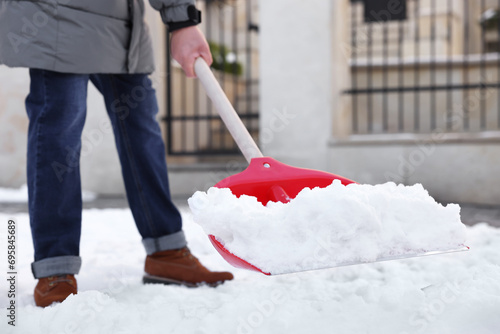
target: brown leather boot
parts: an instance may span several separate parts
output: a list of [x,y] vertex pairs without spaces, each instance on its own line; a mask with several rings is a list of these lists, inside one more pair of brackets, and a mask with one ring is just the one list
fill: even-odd
[[34,295],[35,302],[37,306],[42,307],[46,307],[50,305],[55,302],[61,302],[65,300],[70,294],[77,294],[77,283],[74,275],[68,275],[64,275],[52,276],[44,278],[40,278],[38,283],[35,288]]
[[196,287],[205,284],[212,286],[216,286],[225,282],[224,281],[233,279],[233,275],[228,272],[214,272],[210,271],[201,264],[198,259],[191,254],[189,249],[186,247],[178,250],[170,250],[157,252],[151,255],[147,256],[145,264],[145,270],[146,274],[143,278],[144,283],[178,284],[192,287]]

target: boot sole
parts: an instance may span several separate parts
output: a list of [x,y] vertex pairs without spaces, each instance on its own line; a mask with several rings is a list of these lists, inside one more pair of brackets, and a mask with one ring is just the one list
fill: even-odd
[[215,287],[219,285],[225,283],[222,281],[211,283],[202,282],[200,283],[194,283],[183,281],[175,280],[173,279],[156,276],[150,275],[144,275],[143,278],[143,284],[154,284],[173,285],[177,285],[189,287],[193,288],[202,286],[207,285],[205,286]]

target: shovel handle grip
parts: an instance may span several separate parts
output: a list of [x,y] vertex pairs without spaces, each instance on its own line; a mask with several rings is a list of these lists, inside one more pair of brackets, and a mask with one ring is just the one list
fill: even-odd
[[207,94],[212,101],[221,118],[241,151],[249,164],[253,157],[254,158],[264,157],[263,155],[238,115],[213,74],[211,70],[203,58],[200,57],[196,59],[194,66],[195,72],[202,84]]

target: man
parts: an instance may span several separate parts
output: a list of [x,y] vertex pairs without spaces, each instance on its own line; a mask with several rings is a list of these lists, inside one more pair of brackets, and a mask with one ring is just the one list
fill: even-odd
[[[43,307],[64,300],[68,295],[77,293],[76,275],[81,265],[79,250],[82,205],[79,166],[82,133],[86,112],[87,85],[90,80],[102,94],[113,128],[129,204],[147,252],[144,283],[170,283],[196,286],[201,284],[216,285],[233,278],[230,272],[210,272],[190,253],[183,234],[181,217],[170,197],[163,143],[159,126],[155,118],[158,109],[155,94],[148,76],[154,69],[151,43],[147,26],[144,21],[144,0],[56,0],[16,1],[0,0],[0,63],[8,66],[30,68],[31,85],[26,105],[29,120],[27,177],[28,181],[30,221],[35,253],[32,269],[35,278],[39,279],[34,295],[36,304]],[[171,42],[172,56],[180,63],[188,77],[194,77],[194,60],[202,56],[209,65],[212,61],[207,42],[197,26],[201,17],[192,0],[150,0],[151,5],[160,12],[162,18],[172,32]]]

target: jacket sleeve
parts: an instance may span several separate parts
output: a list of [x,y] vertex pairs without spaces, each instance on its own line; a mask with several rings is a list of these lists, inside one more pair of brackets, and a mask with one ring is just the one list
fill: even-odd
[[160,12],[163,22],[167,24],[177,22],[184,22],[189,20],[188,13],[188,6],[195,6],[195,0],[149,0],[152,7]]

